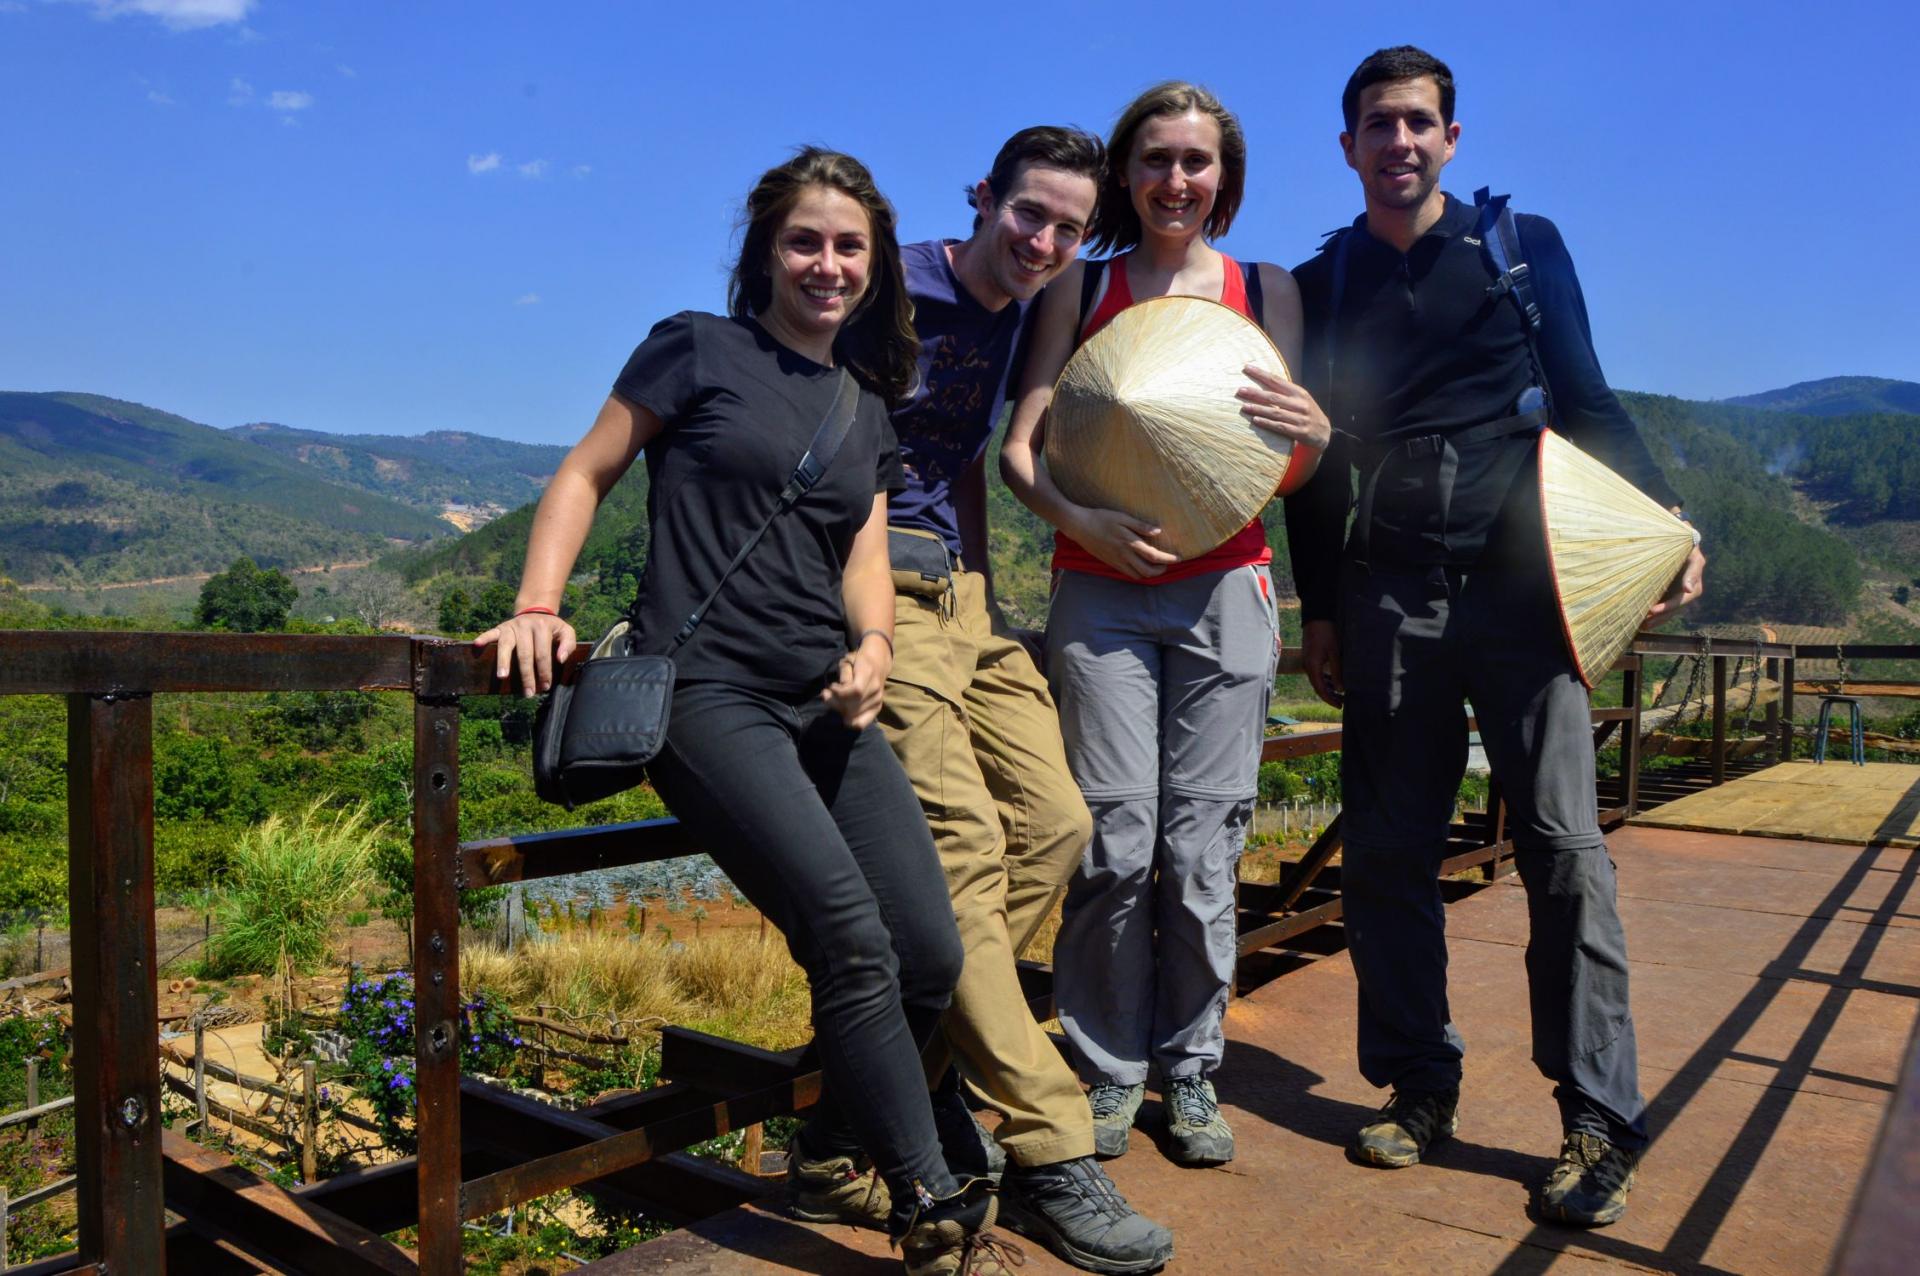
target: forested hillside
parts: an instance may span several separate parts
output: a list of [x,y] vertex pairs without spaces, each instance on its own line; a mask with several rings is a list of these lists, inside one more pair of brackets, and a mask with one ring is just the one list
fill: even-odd
[[566,452],[564,446],[517,443],[459,431],[439,430],[416,436],[338,435],[268,423],[258,423],[236,427],[230,434],[302,464],[320,477],[390,496],[405,503],[437,511],[449,505],[513,508],[536,498]]
[[1877,377],[1851,376],[1825,378],[1751,395],[1731,397],[1726,403],[1815,416],[1891,413],[1920,414],[1920,384]]

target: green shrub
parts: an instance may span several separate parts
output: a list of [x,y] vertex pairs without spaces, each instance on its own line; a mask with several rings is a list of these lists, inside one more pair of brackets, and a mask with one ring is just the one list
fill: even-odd
[[383,829],[367,824],[364,811],[356,807],[339,814],[328,813],[332,800],[322,796],[289,820],[275,813],[244,835],[234,852],[231,883],[215,907],[221,931],[215,936],[208,959],[214,974],[273,973],[286,965],[304,972],[325,958],[331,919],[360,897],[372,885],[372,856]]

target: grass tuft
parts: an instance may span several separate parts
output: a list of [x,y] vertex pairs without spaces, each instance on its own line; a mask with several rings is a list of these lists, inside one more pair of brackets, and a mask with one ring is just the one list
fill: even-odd
[[365,893],[372,883],[372,858],[381,827],[370,824],[359,806],[333,814],[333,798],[322,795],[290,818],[275,813],[243,834],[234,852],[230,883],[214,905],[219,931],[213,938],[208,955],[209,971],[215,975],[272,974],[288,967],[299,973],[313,969],[326,958],[331,920]]

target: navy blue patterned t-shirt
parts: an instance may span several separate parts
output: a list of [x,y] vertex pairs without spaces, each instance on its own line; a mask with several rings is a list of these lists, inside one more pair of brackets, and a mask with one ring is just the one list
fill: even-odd
[[925,530],[939,535],[956,555],[961,549],[953,488],[960,478],[982,455],[997,423],[1013,370],[1029,303],[1013,301],[996,311],[987,310],[969,294],[952,269],[945,240],[906,245],[901,249],[907,287],[915,307],[914,325],[920,339],[919,378],[913,394],[891,414],[906,479],[906,489],[893,493],[889,505],[889,525]]

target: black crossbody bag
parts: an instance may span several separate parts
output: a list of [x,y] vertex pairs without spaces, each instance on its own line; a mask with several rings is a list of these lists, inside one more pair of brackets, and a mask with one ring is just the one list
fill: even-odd
[[691,638],[725,584],[779,516],[794,506],[823,477],[849,432],[858,404],[858,386],[843,368],[833,402],[771,512],[734,557],[710,591],[679,627],[665,655],[634,652],[631,618],[617,622],[597,644],[570,682],[556,680],[537,713],[534,736],[534,778],[538,797],[569,808],[604,798],[638,785],[665,740],[675,680],[673,654]]

